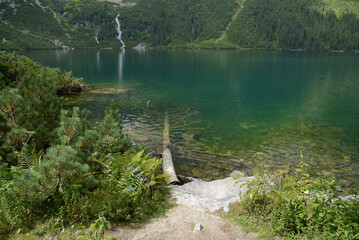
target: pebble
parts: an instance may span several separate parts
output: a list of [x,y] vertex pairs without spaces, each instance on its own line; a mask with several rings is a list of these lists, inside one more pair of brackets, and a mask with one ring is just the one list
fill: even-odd
[[203,228],[203,226],[199,223],[198,222],[195,226],[193,231],[196,232],[200,232]]

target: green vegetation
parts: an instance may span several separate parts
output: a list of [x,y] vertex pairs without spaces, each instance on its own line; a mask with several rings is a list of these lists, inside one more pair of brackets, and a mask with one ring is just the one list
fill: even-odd
[[72,74],[72,72],[62,72],[57,68],[42,67],[39,63],[37,63],[26,57],[3,51],[4,52],[0,52],[0,72],[3,74],[0,85],[0,90],[7,86],[20,88],[19,86],[22,82],[21,80],[27,75],[37,75],[41,73],[43,75],[42,78],[47,78],[48,83],[52,85],[57,89],[57,93],[66,93],[77,92],[81,91],[84,86],[81,78],[75,78]]
[[245,226],[248,231],[262,231],[261,236],[281,236],[290,239],[358,239],[359,235],[359,200],[352,196],[347,197],[347,199],[340,198],[336,190],[336,181],[319,178],[313,178],[304,172],[304,169],[307,165],[303,162],[301,167],[296,169],[297,176],[279,175],[270,174],[263,170],[257,173],[254,179],[244,184],[247,188],[246,192],[242,194],[242,201],[232,208],[229,218]]
[[132,40],[128,43],[134,45],[144,42],[154,46],[180,46],[186,43],[190,43],[194,41],[199,41],[219,38],[233,15],[237,5],[233,0],[204,0],[194,1],[186,0],[182,1],[164,0],[158,0],[154,1],[146,0],[140,0],[135,7],[120,10],[121,14],[121,20],[125,42],[127,39]]
[[[57,13],[57,18],[67,35],[68,39],[64,39],[65,43],[72,47],[78,48],[91,47],[106,47],[110,46],[115,47],[122,47],[121,43],[116,38],[118,34],[115,27],[116,25],[115,18],[117,14],[116,4],[104,1],[90,0],[78,1],[73,0],[65,2],[49,1],[49,8],[53,11]],[[96,33],[98,38],[99,44],[96,43],[95,37]]]
[[81,231],[77,233],[77,237],[76,238],[68,236],[69,235],[65,228],[61,231],[61,237],[64,239],[68,239],[87,240],[97,240],[106,239],[108,240],[117,239],[111,236],[111,235],[105,238],[105,230],[110,229],[111,225],[109,221],[107,221],[105,217],[97,219],[93,224],[92,223],[90,229]]
[[[182,48],[226,48],[305,49],[336,50],[359,50],[359,2],[352,0],[306,0],[290,1],[246,0],[241,9],[242,1],[234,0],[203,0],[193,1],[157,0],[153,1],[147,0],[128,1],[129,6],[124,6],[113,2],[90,0],[81,1],[75,0],[66,1],[50,0],[41,0],[42,8],[30,1],[14,0],[15,7],[8,2],[0,3],[1,7],[0,40],[5,39],[0,44],[0,49],[23,49],[56,48],[62,45],[77,48],[122,47],[121,43],[117,38],[116,24],[115,17],[120,13],[119,19],[121,23],[122,37],[127,47],[132,47],[142,43],[157,47]],[[221,37],[230,22],[229,28],[223,39]],[[94,39],[97,35],[98,42]]]
[[31,230],[40,235],[50,232],[58,233],[64,228],[89,224],[100,217],[106,217],[110,222],[135,221],[143,220],[162,209],[166,199],[166,191],[160,187],[164,177],[159,174],[161,159],[151,158],[144,153],[145,149],[141,146],[134,147],[129,137],[122,130],[119,119],[119,114],[113,103],[106,111],[104,120],[94,125],[87,120],[88,111],[77,108],[64,110],[64,97],[57,96],[59,92],[66,93],[82,85],[81,80],[72,76],[71,72],[62,72],[58,69],[45,68],[25,57],[1,51],[0,56],[0,205],[0,237],[3,238],[14,232],[25,233]]
[[2,23],[0,23],[0,31],[2,38],[0,38],[1,43],[0,44],[0,49],[6,50],[10,50],[33,49],[53,49],[60,48],[60,46],[57,46],[51,42],[49,40],[38,37],[33,36],[19,32],[17,30],[10,28]]
[[[117,4],[93,0],[78,1],[74,0],[68,1],[53,1],[47,0],[39,1],[44,8],[42,8],[31,1],[16,0],[12,2],[16,5],[14,9],[8,2],[0,3],[2,13],[0,17],[3,21],[0,24],[0,40],[6,39],[0,45],[0,49],[38,49],[59,48],[60,45],[78,48],[91,47],[95,47],[122,46],[116,38],[117,34],[114,19],[117,13],[116,8]],[[96,33],[98,35],[99,45],[95,39]],[[28,39],[24,42],[22,39]]]
[[320,1],[313,0],[309,1],[283,1],[277,0],[273,1],[261,0],[247,0],[240,14],[228,32],[228,40],[242,47],[251,48],[265,48],[304,49],[321,49],[325,50],[332,49],[337,50],[341,49],[346,50],[359,50],[359,20],[357,15],[349,9],[339,15],[336,14],[337,9],[325,8],[318,9],[318,5]]

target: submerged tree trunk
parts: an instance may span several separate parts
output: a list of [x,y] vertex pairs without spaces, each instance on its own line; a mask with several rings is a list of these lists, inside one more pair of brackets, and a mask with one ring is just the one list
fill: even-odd
[[172,159],[169,132],[169,127],[168,112],[165,113],[164,124],[163,147],[162,159],[163,158],[162,166],[164,174],[170,175],[168,179],[166,179],[166,184],[172,184],[179,183],[179,181],[176,175],[176,174]]

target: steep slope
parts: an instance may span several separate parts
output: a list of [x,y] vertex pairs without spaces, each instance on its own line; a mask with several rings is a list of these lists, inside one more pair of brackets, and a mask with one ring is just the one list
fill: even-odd
[[162,45],[169,46],[182,46],[185,44],[200,40],[216,39],[220,37],[226,26],[231,19],[238,5],[234,0],[183,0],[179,1],[173,0],[138,0],[136,6],[126,9],[121,9],[121,18],[125,38],[133,42],[129,44],[135,45],[141,42],[149,43],[154,46]]
[[28,48],[36,48],[37,44],[43,48],[56,48],[56,45],[46,36],[53,36],[53,39],[62,34],[61,29],[51,14],[40,7],[40,2],[38,5],[33,2],[30,2],[4,0],[0,2],[1,9],[0,14],[0,36],[2,41],[1,48],[9,48],[16,49],[25,47]]
[[[12,48],[13,45],[17,48],[53,48],[57,46],[62,47],[98,47],[117,46],[115,24],[114,20],[116,16],[118,4],[93,0],[71,0],[67,1],[53,0],[17,0],[13,1],[7,0],[2,0],[0,3],[1,8],[0,17],[0,38],[6,40],[0,46],[3,49]],[[18,38],[27,38],[31,44],[26,45]],[[13,33],[10,29],[15,30],[18,34]],[[97,34],[98,42],[94,39]]]
[[273,48],[296,49],[332,49],[359,50],[359,24],[358,13],[359,1],[347,0],[340,1],[336,0],[299,0],[295,1],[273,0],[248,0],[240,14],[228,32],[228,37],[229,41],[242,47],[253,48]]
[[48,39],[33,35],[25,30],[18,29],[11,25],[7,23],[0,22],[0,49],[11,49],[15,50],[26,49],[39,49],[37,48],[49,49],[60,48],[57,46],[52,42]]
[[116,18],[119,13],[118,19],[121,26],[121,39],[127,47],[132,47],[141,43],[151,46],[181,48],[228,48],[313,49],[336,50],[359,50],[359,0],[248,0],[244,1],[238,0],[114,0],[106,1],[84,0],[0,0],[0,49],[49,48],[64,47],[79,48],[122,47],[122,43],[118,38],[117,23]]

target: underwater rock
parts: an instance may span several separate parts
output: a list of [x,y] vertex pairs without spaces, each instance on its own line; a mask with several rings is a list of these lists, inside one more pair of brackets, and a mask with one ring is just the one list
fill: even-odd
[[323,170],[322,173],[323,176],[328,177],[332,176],[332,173],[328,171]]
[[345,179],[341,179],[343,180],[340,180],[340,182],[343,186],[344,187],[348,188],[349,187],[353,184],[349,181]]
[[250,124],[246,122],[243,122],[239,123],[239,126],[244,129],[255,128],[257,128],[261,125],[257,124]]
[[149,138],[143,135],[137,135],[134,137],[137,141],[144,142],[145,142],[149,140]]
[[200,134],[194,134],[193,137],[194,140],[199,141],[201,136]]
[[58,89],[57,90],[57,94],[60,95],[66,95],[82,92],[85,88],[85,86],[84,85],[80,83],[76,83],[76,84],[71,85],[73,86],[62,87]]
[[278,169],[277,171],[281,174],[288,174],[290,170],[288,167],[287,169],[285,168],[283,169]]
[[247,123],[239,123],[240,127],[244,129],[246,129],[250,128]]
[[79,96],[68,98],[68,102],[67,100],[66,105],[80,105],[82,103],[86,102],[90,102],[94,101],[94,98],[89,96],[90,95],[83,95]]
[[184,134],[183,133],[182,138],[186,141],[184,142],[191,143],[195,142],[194,135],[195,134]]
[[128,89],[124,89],[110,88],[103,88],[101,89],[93,89],[88,91],[89,93],[96,94],[118,94],[123,93],[128,91]]

